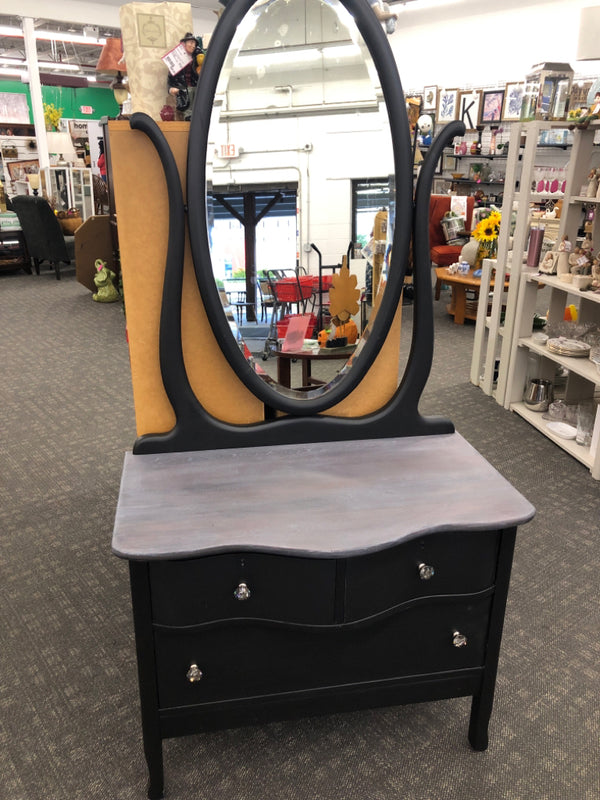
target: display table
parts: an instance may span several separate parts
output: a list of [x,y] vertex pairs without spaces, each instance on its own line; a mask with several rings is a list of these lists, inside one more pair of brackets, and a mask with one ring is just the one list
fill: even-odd
[[[465,319],[476,320],[477,316],[477,300],[472,305],[467,302],[466,293],[468,289],[474,290],[478,296],[481,283],[480,278],[474,277],[472,269],[465,275],[457,273],[449,273],[446,267],[437,267],[435,270],[436,278],[443,283],[449,285],[452,291],[451,301],[447,308],[449,314],[453,316],[455,324],[464,324]],[[493,278],[490,283],[490,288],[495,287]],[[508,289],[508,279],[505,282],[505,289]]]
[[296,716],[463,696],[473,696],[469,739],[474,749],[486,749],[516,526],[531,519],[535,509],[457,433],[445,435],[126,456],[114,529],[113,553],[129,561],[140,685],[144,747],[150,775],[149,798],[163,797],[162,739],[216,728]]
[[329,348],[321,348],[317,351],[311,350],[283,351],[279,349],[274,351],[277,357],[277,380],[283,386],[291,388],[291,362],[300,360],[302,371],[302,387],[321,384],[321,381],[312,377],[312,361],[337,360],[342,359],[346,361],[350,358],[356,349],[356,345],[346,346],[347,347]]

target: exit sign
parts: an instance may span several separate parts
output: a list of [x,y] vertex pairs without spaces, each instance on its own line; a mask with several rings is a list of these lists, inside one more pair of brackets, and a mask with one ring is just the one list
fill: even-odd
[[238,158],[238,151],[237,145],[233,144],[221,144],[220,149],[220,157],[225,159],[226,158]]
[[81,106],[80,109],[81,114],[85,114],[89,115],[93,114],[93,107],[89,106]]

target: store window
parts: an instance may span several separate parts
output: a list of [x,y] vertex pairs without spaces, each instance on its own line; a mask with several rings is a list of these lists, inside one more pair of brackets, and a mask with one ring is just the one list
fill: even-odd
[[383,209],[389,210],[393,197],[390,179],[386,178],[358,179],[352,181],[352,240],[355,244],[355,255],[357,250],[361,249],[370,241],[374,219],[376,212]]
[[246,242],[255,239],[256,272],[271,269],[292,269],[296,267],[298,253],[297,234],[297,188],[288,184],[255,187],[242,186],[236,193],[215,187],[209,197],[209,208],[211,236],[211,253],[215,278],[221,279],[244,276],[246,269]]

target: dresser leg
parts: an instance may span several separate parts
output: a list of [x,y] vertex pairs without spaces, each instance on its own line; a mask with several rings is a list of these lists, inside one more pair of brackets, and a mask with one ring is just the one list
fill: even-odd
[[485,751],[488,746],[488,728],[492,707],[492,701],[485,702],[480,694],[473,697],[471,712],[468,736],[472,748],[477,751]]

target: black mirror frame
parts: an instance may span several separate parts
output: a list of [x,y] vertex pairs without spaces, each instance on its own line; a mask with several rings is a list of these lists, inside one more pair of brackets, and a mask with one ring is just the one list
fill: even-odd
[[[203,138],[200,147],[188,147],[188,196],[192,188],[192,203],[186,208],[177,165],[164,133],[150,116],[135,112],[130,119],[130,127],[145,134],[153,144],[162,163],[169,200],[169,227],[159,333],[159,352],[162,381],[177,421],[169,432],[143,434],[134,442],[133,453],[143,454],[255,446],[269,446],[305,442],[449,434],[455,432],[452,422],[443,417],[423,417],[417,408],[429,375],[433,356],[433,307],[429,242],[429,204],[435,166],[454,137],[465,135],[463,122],[450,122],[433,142],[421,168],[413,202],[412,195],[412,157],[403,94],[393,57],[377,19],[363,0],[343,0],[349,11],[356,9],[359,28],[364,38],[383,36],[384,47],[376,60],[378,71],[383,64],[390,68],[382,83],[388,104],[392,95],[395,103],[389,110],[391,130],[399,135],[393,143],[396,169],[401,165],[399,158],[405,156],[406,175],[397,209],[390,277],[378,315],[385,314],[385,324],[379,324],[367,343],[373,359],[384,341],[400,301],[411,237],[413,244],[414,319],[410,353],[401,383],[389,401],[376,411],[360,417],[343,417],[320,414],[317,409],[329,407],[347,395],[362,380],[367,364],[325,394],[325,403],[312,399],[298,402],[270,389],[273,404],[265,403],[264,420],[246,424],[232,424],[209,414],[192,391],[183,356],[181,317],[186,210],[194,209],[188,215],[189,235],[195,244],[194,265],[202,297],[214,333],[238,377],[242,367],[253,372],[239,352],[225,319],[211,271],[202,271],[200,265],[210,261],[207,234],[206,216],[195,216],[205,209],[205,185],[197,180],[197,170],[205,176],[205,163],[197,164],[199,154],[206,151],[208,128],[192,120],[189,139],[197,129]],[[249,0],[232,0],[222,18],[224,25],[218,25],[210,45],[217,43],[214,52],[222,55],[229,45],[230,35],[253,2]],[[207,56],[208,68],[199,98],[205,97],[219,71],[217,55],[211,61]],[[202,106],[196,98],[195,120],[200,120]],[[291,409],[289,414],[279,415],[284,405]]]
[[395,226],[387,282],[375,324],[351,369],[337,377],[326,387],[300,393],[280,387],[276,389],[259,376],[245,358],[230,331],[213,276],[207,226],[206,179],[206,160],[210,120],[205,109],[211,109],[222,68],[239,24],[256,0],[229,0],[211,38],[198,83],[190,127],[187,176],[187,197],[190,240],[196,276],[208,318],[220,347],[231,367],[251,392],[271,409],[296,416],[310,416],[329,409],[347,396],[359,384],[374,361],[386,338],[399,303],[406,272],[411,231],[407,222],[412,216],[412,159],[410,134],[403,93],[394,57],[381,24],[365,0],[340,0],[355,20],[377,70],[389,118],[396,179],[396,219],[405,223]]

